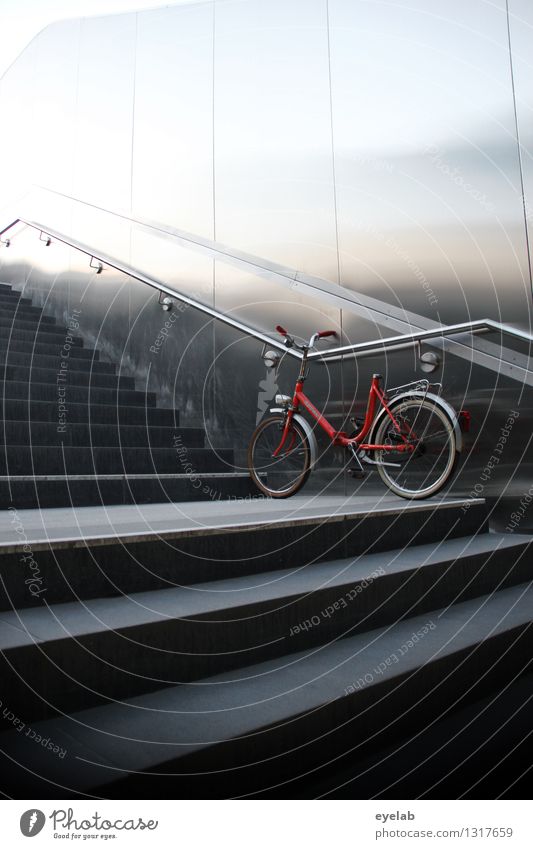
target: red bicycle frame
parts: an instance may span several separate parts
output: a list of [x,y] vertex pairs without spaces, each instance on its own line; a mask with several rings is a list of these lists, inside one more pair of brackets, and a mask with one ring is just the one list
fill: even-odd
[[[401,452],[412,452],[415,446],[409,442],[409,438],[402,431],[401,427],[389,407],[385,396],[379,384],[381,378],[378,374],[373,375],[369,392],[365,419],[359,432],[352,437],[348,437],[344,431],[336,431],[330,423],[313,404],[303,391],[303,387],[307,376],[306,372],[308,348],[303,348],[304,352],[299,375],[297,379],[292,401],[287,411],[287,415],[280,443],[273,453],[274,457],[278,456],[284,446],[290,431],[293,415],[303,406],[330,438],[333,444],[348,448],[354,446],[363,450],[375,450]],[[374,421],[377,403],[382,406],[393,423],[402,441],[393,445],[378,444],[363,442],[371,429]]]

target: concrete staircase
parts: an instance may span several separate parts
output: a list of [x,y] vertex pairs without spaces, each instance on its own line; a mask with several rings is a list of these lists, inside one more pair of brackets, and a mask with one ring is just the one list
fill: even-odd
[[[3,726],[0,741],[11,794],[27,798],[57,798],[61,792],[119,798],[206,797],[291,795],[291,786],[304,796],[308,787],[321,787],[316,775],[347,761],[363,764],[413,735],[518,680],[531,669],[532,562],[529,537],[488,533],[484,503],[452,500],[414,504],[386,498],[371,505],[280,517],[267,502],[245,517],[206,528],[194,523],[173,532],[88,539],[35,540],[30,546],[35,567],[23,559],[24,543],[5,543],[0,547]],[[386,775],[372,786],[376,796],[386,785]],[[37,592],[28,591],[28,578],[38,579]],[[402,799],[401,781],[392,796]]]
[[[57,322],[3,282],[0,286],[0,413],[2,420],[2,450],[0,454],[0,508],[14,504],[18,509],[72,505],[121,504],[190,500],[249,495],[253,489],[248,474],[233,471],[233,451],[226,449],[213,450],[204,446],[204,432],[199,428],[181,427],[179,410],[158,408],[156,394],[135,389],[134,378],[117,375],[115,365],[101,361],[99,349],[86,348],[81,337]],[[184,471],[183,456],[191,466]]]

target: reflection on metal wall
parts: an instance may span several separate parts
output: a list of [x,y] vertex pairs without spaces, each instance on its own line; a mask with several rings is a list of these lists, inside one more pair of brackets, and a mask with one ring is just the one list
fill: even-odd
[[459,310],[499,318],[502,287],[507,288],[504,310],[507,320],[520,320],[524,310],[523,283],[529,276],[527,263],[504,0],[489,4],[481,0],[451,0],[436,13],[434,5],[425,1],[386,4],[386,19],[383,3],[353,3],[331,0],[332,86],[342,279],[345,284],[446,323],[456,320]]
[[[193,253],[150,230],[97,210],[91,204],[157,225],[177,228],[294,268],[374,299],[394,311],[395,321],[420,328],[484,317],[531,327],[531,284],[526,219],[531,227],[533,198],[533,112],[530,63],[533,21],[527,0],[500,0],[454,0],[437,8],[430,0],[374,0],[221,0],[209,3],[60,23],[47,28],[33,41],[0,82],[0,104],[6,129],[0,141],[3,170],[0,210],[25,213],[175,285],[268,331],[279,321],[306,335],[322,324],[342,329],[345,343],[389,334],[378,308],[362,317],[360,309],[336,306],[225,264]],[[78,269],[79,257],[53,248],[44,261],[41,246],[28,236],[12,254],[2,253],[2,276],[28,286],[59,313],[86,286],[85,334],[100,337],[129,371],[149,380],[170,405],[178,396],[189,417],[240,441],[255,422],[257,386],[262,376],[255,343],[239,339],[188,311],[179,318],[163,356],[151,356],[149,343],[162,317],[150,291],[108,272],[98,278]],[[495,338],[478,341],[474,350],[447,344],[439,377],[460,406],[474,404],[477,428],[462,483],[473,487],[509,406],[520,404],[522,434],[499,477],[512,477],[528,431],[530,396],[508,372],[499,376],[499,358],[515,357]],[[416,355],[392,354],[386,362],[346,363],[317,373],[317,383],[339,423],[352,405],[355,388],[377,367],[396,383],[416,375]],[[531,470],[528,454],[513,485],[519,494]],[[30,183],[75,197],[78,203],[48,192],[27,196]]]
[[516,121],[520,146],[519,150],[524,190],[524,211],[528,227],[528,233],[530,245],[533,234],[533,70],[531,63],[531,56],[533,32],[533,7],[525,0],[510,0],[509,35],[512,52],[512,65],[516,102]]
[[213,4],[202,4],[197,6],[170,8],[146,12],[137,16],[137,43],[135,81],[135,120],[132,153],[125,158],[132,169],[132,211],[136,215],[184,228],[212,239],[214,234],[213,193]]

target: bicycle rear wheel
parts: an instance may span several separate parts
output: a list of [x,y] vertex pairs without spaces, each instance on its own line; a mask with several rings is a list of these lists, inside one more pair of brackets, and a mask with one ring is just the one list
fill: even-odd
[[274,453],[281,442],[285,420],[284,416],[279,415],[267,419],[258,426],[252,436],[248,451],[248,466],[251,477],[255,484],[265,495],[275,498],[284,498],[295,494],[305,483],[311,471],[311,452],[305,432],[297,422],[292,422],[286,441],[280,453],[274,457]]
[[395,451],[393,447],[402,445],[403,441],[389,416],[384,417],[376,432],[375,443],[383,445],[391,445],[391,450],[376,450],[375,458],[378,463],[394,463],[398,466],[379,465],[378,470],[382,479],[391,491],[402,497],[410,499],[422,499],[430,497],[442,489],[454,471],[457,455],[454,427],[448,415],[438,406],[429,400],[413,398],[398,403],[391,411],[401,428],[401,434],[408,439],[414,450],[410,452]]

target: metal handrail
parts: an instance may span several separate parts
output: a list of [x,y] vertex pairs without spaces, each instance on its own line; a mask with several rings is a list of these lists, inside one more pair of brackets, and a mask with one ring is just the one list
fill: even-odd
[[[110,267],[178,300],[238,331],[277,349],[282,350],[294,358],[301,359],[302,353],[293,349],[287,349],[284,343],[208,305],[189,296],[153,277],[147,275],[123,262],[111,257],[100,251],[96,252],[86,245],[53,229],[20,216],[0,231],[0,243],[9,246],[9,241],[1,238],[14,227],[19,224],[35,229],[41,234],[73,248],[104,265]],[[381,354],[390,349],[401,349],[410,348],[423,342],[438,338],[442,339],[456,335],[496,332],[533,344],[533,335],[523,330],[488,319],[480,319],[451,325],[444,325],[431,329],[368,341],[310,353],[309,359],[324,362],[334,362],[346,357],[366,357]],[[299,276],[294,271],[294,281]]]
[[466,333],[477,334],[485,332],[498,332],[528,342],[533,342],[533,335],[514,327],[487,319],[482,319],[450,325],[446,325],[436,328],[360,343],[340,347],[322,352],[316,352],[309,354],[309,359],[318,359],[330,362],[346,356],[371,356],[392,348],[407,348],[427,340],[438,338],[444,338]]
[[[278,341],[256,329],[233,318],[195,299],[190,297],[168,285],[135,269],[129,265],[107,255],[103,252],[95,252],[88,246],[51,228],[46,227],[37,222],[20,217],[16,219],[0,231],[0,242],[9,247],[9,241],[1,238],[17,224],[22,224],[36,230],[41,234],[71,247],[89,257],[93,260],[127,275],[196,309],[203,313],[216,319],[240,332],[253,337],[264,343],[281,350],[298,359],[302,359],[302,355],[299,351],[287,349],[282,341]],[[103,269],[97,268],[97,274]]]

